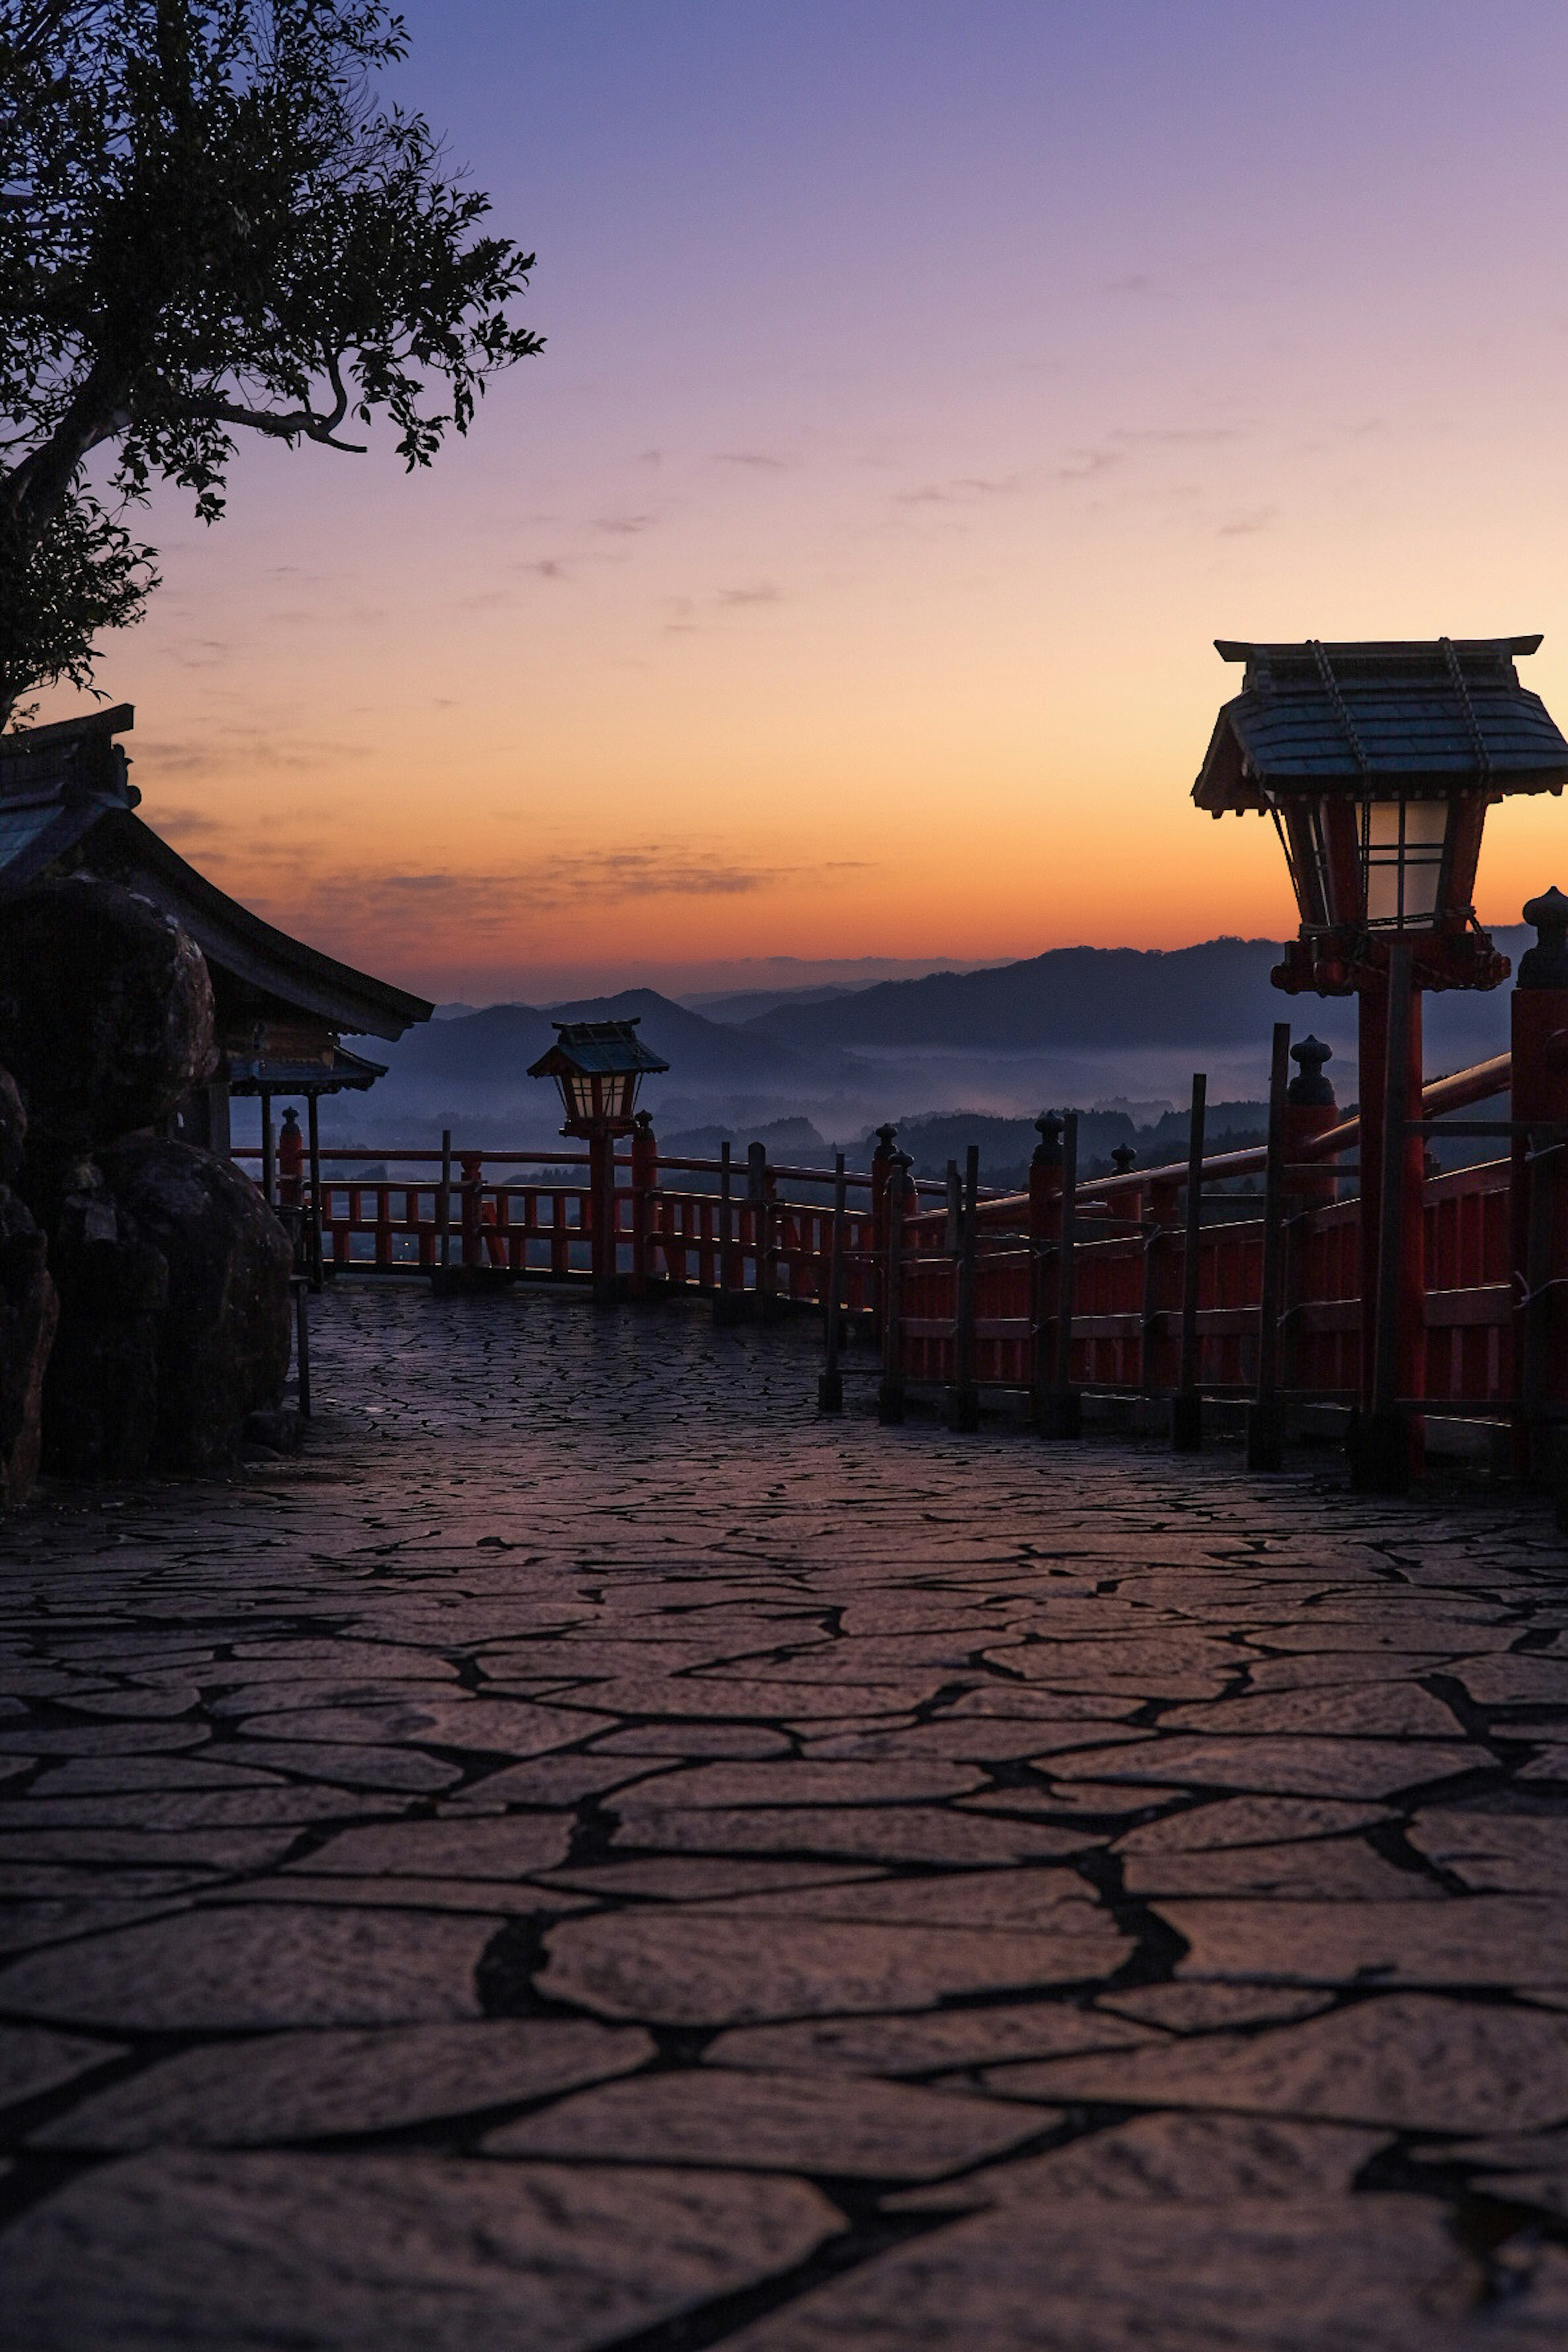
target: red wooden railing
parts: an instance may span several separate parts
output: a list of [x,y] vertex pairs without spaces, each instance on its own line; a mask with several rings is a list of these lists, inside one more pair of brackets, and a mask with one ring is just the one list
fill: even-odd
[[[658,1157],[616,1160],[613,1273],[628,1294],[701,1293],[744,1307],[826,1307],[837,1218],[839,1318],[854,1318],[880,1339],[884,1402],[913,1384],[950,1391],[1067,1389],[1155,1396],[1174,1392],[1185,1360],[1194,1390],[1212,1397],[1249,1398],[1258,1386],[1266,1235],[1263,1200],[1234,1195],[1213,1202],[1195,1231],[1197,1296],[1187,1295],[1186,1163],[1097,1177],[1078,1184],[1065,1243],[1060,1178],[1047,1169],[1026,1193],[975,1195],[966,1276],[964,1213],[950,1181],[912,1184],[891,1159],[868,1173]],[[560,1283],[585,1283],[609,1261],[595,1251],[586,1154],[452,1152],[437,1176],[438,1152],[337,1152],[320,1189],[320,1228],[326,1262],[340,1272],[428,1273],[445,1265]],[[1424,1185],[1425,1348],[1420,1391],[1403,1404],[1517,1422],[1531,1293],[1519,1274],[1519,1148],[1511,1157],[1431,1176]],[[1354,1121],[1313,1132],[1280,1180],[1277,1385],[1290,1399],[1353,1402],[1361,1387],[1361,1221],[1356,1199],[1340,1199],[1336,1160],[1357,1139]],[[1427,1087],[1422,1115],[1459,1110],[1510,1086],[1507,1055]],[[1205,1188],[1268,1173],[1268,1152],[1262,1147],[1205,1158]],[[394,1171],[361,1179],[343,1171],[375,1157]]]

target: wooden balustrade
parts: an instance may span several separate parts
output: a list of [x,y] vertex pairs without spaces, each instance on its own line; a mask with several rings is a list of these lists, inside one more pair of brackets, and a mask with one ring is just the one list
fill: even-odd
[[[1002,1194],[929,1181],[890,1188],[878,1172],[844,1172],[838,1258],[838,1316],[881,1336],[883,1383],[952,1391],[957,1426],[972,1426],[975,1393],[1014,1390],[1039,1401],[1079,1392],[1172,1396],[1181,1378],[1190,1230],[1197,1276],[1191,1330],[1193,1391],[1207,1398],[1251,1399],[1258,1391],[1266,1232],[1263,1197],[1212,1197],[1212,1187],[1268,1172],[1263,1148],[1203,1159],[1203,1214],[1194,1224],[1182,1213],[1186,1164],[1091,1178],[1078,1185],[1064,1286],[1060,1156],[1042,1149],[1029,1192]],[[318,1203],[324,1256],[336,1272],[428,1273],[450,1257],[515,1278],[587,1284],[592,1274],[591,1203],[586,1154],[452,1153],[448,1194],[431,1168],[439,1152],[331,1152]],[[614,1196],[615,1269],[633,1295],[689,1294],[768,1310],[827,1308],[834,1249],[834,1171],[765,1163],[644,1158],[634,1185],[630,1158],[616,1159]],[[1425,1336],[1421,1393],[1404,1404],[1504,1419],[1519,1412],[1521,1308],[1509,1158],[1429,1177],[1424,1192]],[[1340,1198],[1333,1160],[1356,1137],[1349,1121],[1295,1142],[1289,1166],[1275,1133],[1277,1361],[1262,1370],[1270,1395],[1350,1404],[1360,1392],[1361,1224],[1358,1201]],[[1506,1056],[1426,1089],[1425,1112],[1458,1110],[1509,1084]],[[885,1331],[891,1196],[901,1202],[895,1333]],[[374,1159],[394,1171],[358,1177],[351,1169]]]

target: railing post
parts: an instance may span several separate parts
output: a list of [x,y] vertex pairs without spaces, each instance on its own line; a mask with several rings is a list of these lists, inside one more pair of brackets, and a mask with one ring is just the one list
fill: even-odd
[[1311,1212],[1334,1202],[1339,1181],[1335,1160],[1307,1158],[1313,1141],[1340,1120],[1333,1087],[1323,1069],[1333,1050],[1310,1034],[1289,1049],[1299,1072],[1287,1086],[1284,1119],[1286,1171],[1285,1209],[1287,1241],[1283,1262],[1279,1386],[1287,1391],[1300,1385],[1300,1315],[1310,1263]]
[[730,1140],[721,1141],[719,1210],[718,1281],[712,1308],[714,1325],[725,1328],[738,1319],[743,1306],[739,1295],[743,1289],[743,1265],[735,1234],[735,1213],[732,1205],[732,1151]]
[[885,1273],[888,1231],[888,1194],[891,1169],[896,1151],[897,1125],[888,1122],[877,1129],[878,1141],[870,1160],[870,1206],[873,1276],[871,1306],[874,1329],[879,1334],[885,1311],[882,1285]]
[[1031,1415],[1037,1428],[1043,1430],[1050,1385],[1050,1361],[1047,1336],[1049,1321],[1047,1265],[1059,1233],[1062,1188],[1061,1120],[1052,1112],[1044,1112],[1034,1121],[1041,1139],[1032,1156],[1029,1173],[1030,1307],[1032,1360]]
[[483,1253],[480,1229],[479,1190],[482,1180],[482,1161],[480,1154],[467,1152],[458,1156],[461,1171],[460,1189],[461,1259],[464,1268],[480,1265]]
[[893,1153],[888,1173],[885,1203],[887,1234],[883,1288],[882,1375],[879,1391],[878,1418],[884,1424],[900,1424],[904,1419],[905,1402],[902,1356],[901,1297],[906,1172],[912,1163],[909,1154]]
[[754,1139],[748,1147],[748,1202],[752,1212],[754,1271],[754,1310],[759,1320],[768,1319],[773,1308],[773,1234],[766,1147]]
[[1152,1397],[1158,1390],[1158,1328],[1163,1311],[1160,1299],[1162,1272],[1168,1260],[1170,1237],[1181,1225],[1179,1184],[1167,1181],[1149,1185],[1143,1244],[1143,1273],[1141,1325],[1141,1391]]
[[1078,1113],[1066,1111],[1062,1123],[1062,1184],[1057,1252],[1052,1384],[1041,1401],[1040,1435],[1056,1439],[1072,1439],[1081,1435],[1081,1398],[1070,1381],[1074,1308]]
[[1172,1446],[1178,1453],[1198,1452],[1202,1444],[1202,1401],[1198,1380],[1199,1355],[1197,1328],[1202,1221],[1202,1181],[1206,1100],[1206,1074],[1195,1073],[1192,1084],[1187,1176],[1184,1213],[1184,1278],[1178,1381],[1172,1408]]
[[614,1141],[609,1136],[597,1132],[589,1137],[590,1250],[594,1301],[600,1304],[615,1303],[616,1294],[616,1254],[615,1226],[615,1193]]
[[447,1129],[443,1130],[441,1180],[437,1206],[437,1218],[439,1234],[439,1262],[442,1268],[447,1267],[450,1260],[450,1203],[453,1159],[451,1131]]
[[1289,1024],[1276,1023],[1273,1027],[1263,1215],[1263,1232],[1256,1391],[1247,1429],[1247,1464],[1251,1472],[1273,1472],[1282,1467],[1284,1431],[1278,1375],[1282,1261],[1287,1088],[1289,1081],[1290,1029]]
[[[1368,1136],[1374,1125],[1377,1133],[1375,1214],[1370,1256],[1363,1247],[1362,1308],[1364,1333],[1370,1309],[1372,1349],[1371,1405],[1357,1433],[1353,1482],[1363,1492],[1402,1493],[1409,1485],[1416,1436],[1401,1391],[1414,1382],[1423,1329],[1411,1329],[1413,1309],[1424,1313],[1424,1292],[1410,1298],[1410,1254],[1421,1250],[1422,1139],[1408,1134],[1413,1110],[1420,1111],[1419,1061],[1414,1088],[1411,1084],[1412,1055],[1419,1055],[1419,1030],[1408,940],[1396,938],[1390,945],[1384,1017],[1384,1056],[1377,1118],[1369,1121],[1363,1108],[1362,1160],[1363,1196],[1368,1186]],[[1367,1071],[1362,1075],[1364,1104]]]
[[322,1222],[322,1198],[318,1094],[313,1090],[307,1095],[308,1135],[308,1156],[310,1195],[309,1261],[311,1288],[319,1294],[324,1286]]
[[633,1261],[631,1287],[634,1297],[647,1297],[651,1270],[652,1248],[653,1196],[658,1184],[658,1156],[651,1113],[646,1110],[636,1113],[630,1149],[633,1221],[632,1241]]
[[1568,898],[1554,888],[1528,902],[1523,916],[1538,933],[1538,943],[1521,958],[1511,1005],[1512,1118],[1522,1129],[1511,1137],[1510,1259],[1516,1301],[1514,1459],[1516,1473],[1534,1486],[1558,1485],[1560,1517],[1568,1505],[1568,1457],[1562,1429],[1568,1419]]
[[843,1410],[843,1388],[839,1362],[841,1308],[847,1192],[845,1153],[840,1150],[835,1154],[835,1181],[826,1295],[824,1300],[825,1335],[825,1367],[818,1382],[818,1409],[824,1412],[837,1413]]
[[948,1426],[955,1432],[972,1432],[979,1427],[979,1403],[973,1371],[976,1264],[978,1228],[978,1188],[979,1146],[968,1146],[960,1214],[960,1234],[956,1267],[956,1307],[954,1339],[954,1382],[948,1400]]

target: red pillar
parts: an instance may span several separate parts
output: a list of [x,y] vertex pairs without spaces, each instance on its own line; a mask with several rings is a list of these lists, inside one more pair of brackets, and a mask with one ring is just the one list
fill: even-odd
[[599,1131],[589,1137],[589,1174],[591,1262],[595,1297],[601,1301],[613,1300],[616,1293],[615,1201],[614,1141],[608,1135]]
[[[1360,1398],[1363,1421],[1373,1410],[1384,1136],[1389,1108],[1386,1093],[1389,1000],[1386,970],[1365,975],[1359,992],[1360,1328]],[[1426,1374],[1424,1247],[1425,1146],[1419,1134],[1405,1136],[1397,1146],[1401,1159],[1397,1339],[1394,1374],[1395,1395],[1405,1401],[1424,1393]],[[1423,1074],[1421,992],[1411,986],[1404,1069],[1394,1076],[1401,1098],[1392,1108],[1398,1118],[1414,1119],[1419,1116]],[[1405,1462],[1391,1465],[1392,1484],[1419,1469],[1423,1445],[1421,1417],[1407,1416]]]
[[[1548,1484],[1557,1474],[1558,1430],[1568,1415],[1568,1137],[1517,1132],[1512,1136],[1510,1211],[1510,1266],[1515,1297],[1514,1452],[1516,1472],[1535,1485]],[[1531,901],[1522,911],[1539,935],[1539,944],[1523,955],[1511,1001],[1512,1119],[1517,1122],[1568,1123],[1568,898],[1553,889]]]

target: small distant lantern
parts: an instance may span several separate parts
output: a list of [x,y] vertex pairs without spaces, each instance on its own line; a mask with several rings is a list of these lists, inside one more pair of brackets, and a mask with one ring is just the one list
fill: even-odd
[[566,1116],[563,1134],[589,1139],[629,1135],[634,1128],[637,1091],[643,1076],[665,1072],[669,1067],[637,1037],[637,1019],[625,1021],[556,1023],[557,1041],[529,1070],[530,1076],[555,1078],[560,1087]]
[[1568,777],[1568,744],[1536,696],[1521,686],[1513,662],[1539,648],[1540,635],[1475,641],[1271,645],[1215,642],[1223,659],[1246,664],[1242,694],[1222,708],[1193,798],[1214,815],[1254,811],[1272,817],[1285,849],[1301,925],[1274,978],[1286,991],[1349,995],[1386,965],[1390,945],[1401,938],[1410,946],[1414,985],[1426,989],[1493,989],[1510,970],[1478,923],[1472,901],[1486,807],[1513,793],[1561,792]]
[[637,1037],[637,1019],[554,1024],[557,1042],[529,1069],[531,1077],[553,1077],[559,1085],[566,1116],[562,1133],[587,1140],[589,1150],[590,1234],[595,1297],[607,1302],[620,1295],[614,1142],[635,1131],[637,1093],[643,1076],[665,1072],[668,1066]]

